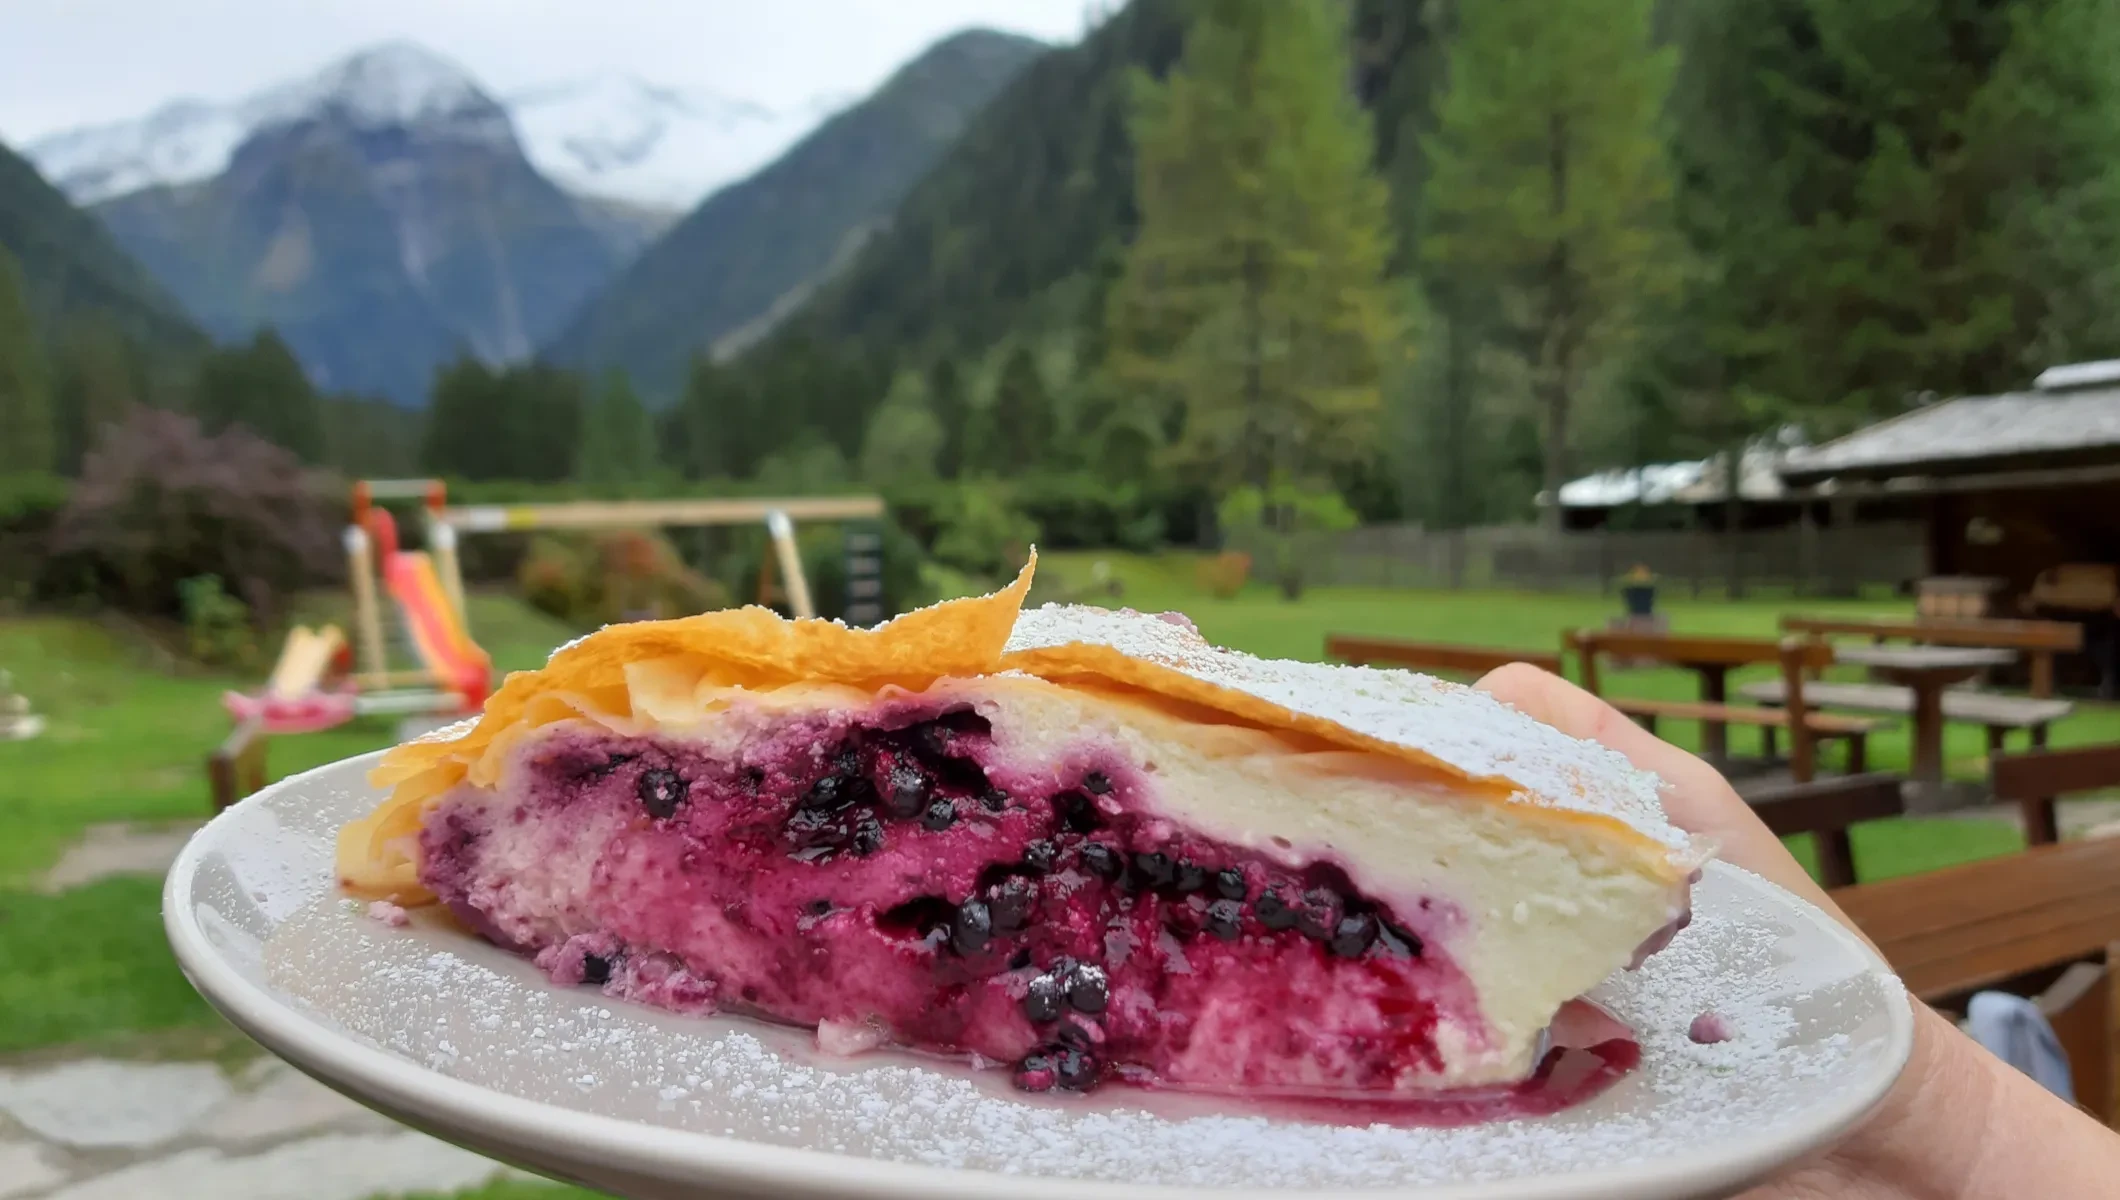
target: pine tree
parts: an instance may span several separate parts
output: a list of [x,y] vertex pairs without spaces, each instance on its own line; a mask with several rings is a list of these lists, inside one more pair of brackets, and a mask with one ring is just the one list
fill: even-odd
[[1020,344],[1007,356],[992,399],[993,425],[1000,446],[997,456],[1000,467],[1012,473],[1030,471],[1049,464],[1055,459],[1054,442],[1058,430],[1053,398],[1031,348]]
[[580,477],[586,481],[601,484],[626,484],[641,481],[652,473],[656,462],[655,430],[651,418],[632,389],[628,378],[621,370],[609,373],[584,425],[580,456]]
[[106,428],[122,424],[132,409],[145,401],[149,385],[139,349],[127,341],[112,322],[97,313],[71,323],[62,333],[56,350],[53,392],[57,443],[56,469],[69,477],[78,473],[84,456]]
[[235,424],[242,426],[312,462],[323,461],[324,441],[317,394],[300,364],[276,333],[265,329],[244,346],[218,349],[202,362],[192,390],[192,411],[209,435]]
[[2110,167],[2120,156],[2120,30],[2104,0],[2037,0],[2006,6],[1970,0],[1914,0],[1892,5],[1842,5],[1823,0],[1719,0],[1694,6],[1679,33],[1685,49],[1676,146],[1684,171],[1688,234],[1717,273],[1706,337],[1727,365],[1731,389],[1753,409],[1801,419],[1825,435],[1898,410],[1914,392],[1981,393],[2021,386],[2041,365],[2120,352],[2120,179]]
[[1265,484],[1275,476],[1312,477],[1372,453],[1382,357],[1395,328],[1382,275],[1390,253],[1385,190],[1370,170],[1374,142],[1368,120],[1351,93],[1345,6],[1272,0],[1194,0],[1181,62],[1160,85],[1138,78],[1134,129],[1140,225],[1109,307],[1108,368],[1133,401],[1169,412],[1175,465],[1217,488]]
[[953,480],[961,476],[983,448],[975,444],[977,433],[973,408],[954,361],[945,357],[936,361],[928,373],[928,397],[930,410],[942,431],[942,441],[938,451],[935,467],[938,477]]
[[22,278],[13,257],[0,246],[0,473],[49,471],[54,465],[54,423],[47,369],[34,321],[27,305]]
[[902,371],[871,419],[859,461],[862,479],[876,485],[902,480],[935,477],[937,461],[945,441],[944,430],[931,409],[926,381],[919,372]]
[[508,479],[509,448],[502,432],[506,424],[505,398],[498,376],[478,360],[465,357],[438,370],[431,394],[428,419],[420,455],[422,468],[436,475],[473,480]]
[[1620,352],[1640,304],[1668,290],[1670,177],[1658,125],[1670,88],[1674,55],[1651,47],[1652,0],[1551,0],[1547,3],[1502,2],[1461,4],[1449,49],[1447,87],[1437,106],[1437,133],[1423,140],[1427,171],[1422,257],[1428,273],[1491,289],[1532,369],[1532,384],[1543,418],[1543,481],[1548,494],[1556,493],[1569,474],[1571,419],[1590,369]]

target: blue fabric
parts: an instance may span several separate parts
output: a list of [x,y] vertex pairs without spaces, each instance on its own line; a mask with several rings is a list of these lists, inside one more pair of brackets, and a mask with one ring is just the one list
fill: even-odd
[[2048,1020],[2031,1000],[2004,992],[1986,991],[1976,994],[1969,1004],[1966,1025],[1967,1032],[1989,1051],[2026,1074],[2065,1101],[2074,1104],[2069,1062]]

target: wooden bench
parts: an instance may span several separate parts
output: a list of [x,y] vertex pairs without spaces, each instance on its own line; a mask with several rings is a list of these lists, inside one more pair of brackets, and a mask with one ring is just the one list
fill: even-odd
[[1941,619],[1895,620],[1858,618],[1823,618],[1792,615],[1783,617],[1780,625],[1785,632],[1821,638],[1835,633],[1868,636],[1874,640],[1905,639],[1939,645],[2019,650],[2025,653],[2030,663],[2030,693],[2035,697],[2050,697],[2054,690],[2056,653],[2079,653],[2084,646],[2083,626],[2061,621],[1986,619]]
[[1325,651],[1328,658],[1359,665],[1387,665],[1476,677],[1508,664],[1525,663],[1558,675],[1562,673],[1562,660],[1558,654],[1458,644],[1415,642],[1343,635],[1327,635]]
[[266,752],[268,737],[258,721],[239,724],[210,755],[206,765],[213,810],[217,813],[265,787],[267,770]]
[[2120,787],[2120,745],[2105,745],[2057,751],[2040,750],[1990,758],[1991,787],[1997,800],[2019,804],[2023,812],[2028,842],[2034,845],[2054,843],[2059,840],[2055,798],[2069,794]]
[[[1603,657],[1661,662],[1703,670],[1705,700],[1671,701],[1607,696],[1608,703],[1653,731],[1660,718],[1697,720],[1717,735],[1702,737],[1705,757],[1723,759],[1722,726],[1733,723],[1790,731],[1789,769],[1793,782],[1810,782],[1815,772],[1815,743],[1821,739],[1845,739],[1849,747],[1849,771],[1856,774],[1865,768],[1867,735],[1887,722],[1814,713],[1805,706],[1805,672],[1831,660],[1830,646],[1799,639],[1766,640],[1689,637],[1609,630],[1572,632],[1568,638],[1578,651],[1583,687],[1601,695],[1599,661]],[[1798,701],[1778,707],[1734,706],[1721,702],[1722,673],[1731,667],[1771,663],[1780,666],[1784,683]]]
[[2034,847],[2023,852],[1935,871],[1834,890],[1834,901],[1875,943],[1914,995],[1946,1009],[1979,990],[2002,987],[2038,996],[2070,1060],[2078,1102],[2106,1124],[2120,1123],[2120,992],[2111,975],[2120,958],[2120,838],[2101,838]]
[[[1983,725],[1990,753],[2000,752],[2010,730],[2027,730],[2033,747],[2046,745],[2049,725],[2074,711],[2070,701],[2005,695],[1964,689],[1948,689],[1941,694],[1944,720]],[[1901,715],[1912,714],[1915,703],[1910,688],[1891,684],[1806,682],[1801,687],[1806,704]],[[1740,695],[1766,705],[1781,705],[1789,693],[1785,680],[1764,680],[1739,686]]]
[[1848,827],[1859,823],[1899,816],[1904,812],[1903,781],[1899,776],[1881,773],[1849,776],[1758,790],[1744,797],[1773,833],[1784,837],[1807,833],[1814,835],[1821,884],[1831,889],[1856,883],[1856,873]]

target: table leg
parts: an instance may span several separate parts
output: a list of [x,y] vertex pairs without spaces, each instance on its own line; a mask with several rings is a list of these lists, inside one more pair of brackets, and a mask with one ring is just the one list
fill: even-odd
[[[1727,761],[1727,725],[1720,721],[1704,721],[1701,726],[1702,756],[1719,767]],[[1698,667],[1701,697],[1704,702],[1718,705],[1726,703],[1726,685],[1727,667],[1717,664],[1705,664]]]
[[1912,774],[1916,782],[1933,791],[1940,786],[1943,778],[1943,716],[1941,710],[1942,682],[1931,679],[1909,680],[1915,702],[1913,717]]

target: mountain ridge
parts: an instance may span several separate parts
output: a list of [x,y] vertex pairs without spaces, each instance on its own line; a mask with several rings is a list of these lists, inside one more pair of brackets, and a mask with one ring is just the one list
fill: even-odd
[[674,394],[693,354],[710,351],[739,330],[751,341],[768,331],[754,326],[792,295],[801,300],[836,266],[850,259],[849,239],[889,218],[899,201],[997,93],[1051,48],[1035,39],[984,29],[962,31],[938,42],[903,67],[872,94],[835,115],[761,171],[710,196],[629,264],[541,349],[556,363],[592,371],[622,366],[643,396],[666,400]]
[[645,81],[621,72],[601,71],[490,95],[466,68],[417,44],[399,39],[364,47],[317,70],[221,103],[190,97],[169,101],[139,117],[61,130],[27,141],[22,153],[78,205],[92,206],[150,187],[204,182],[224,172],[244,140],[268,127],[301,119],[347,95],[346,114],[380,124],[410,124],[472,91],[492,97],[507,115],[526,157],[554,183],[587,199],[662,211],[671,220],[718,188],[763,166],[825,116],[814,104],[782,112],[739,98]]
[[436,367],[465,353],[493,362],[521,359],[623,260],[629,235],[617,214],[590,210],[540,175],[524,156],[505,109],[454,64],[408,45],[347,59],[300,88],[273,94],[274,112],[234,149],[225,170],[205,181],[142,188],[96,206],[106,226],[216,337],[233,342],[267,326],[278,330],[316,383],[328,390],[385,396],[405,406],[422,403]]

